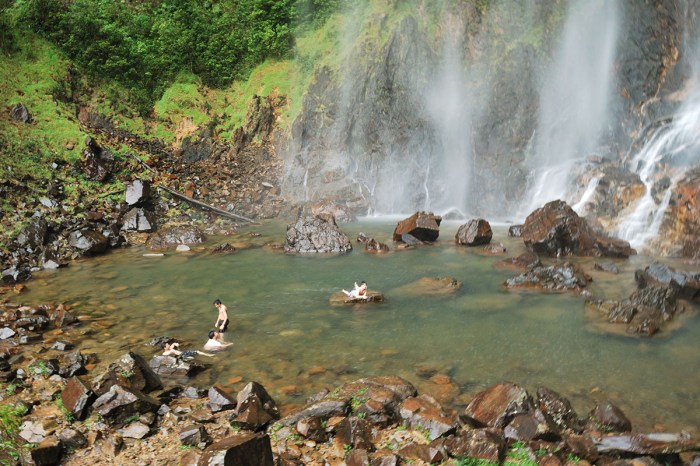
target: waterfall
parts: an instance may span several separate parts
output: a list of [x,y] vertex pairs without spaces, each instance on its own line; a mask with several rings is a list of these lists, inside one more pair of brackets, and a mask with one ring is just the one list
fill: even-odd
[[[655,129],[643,147],[630,161],[630,169],[638,174],[645,187],[645,194],[621,217],[615,234],[631,243],[634,248],[642,248],[658,235],[666,208],[668,207],[673,189],[684,174],[686,167],[700,161],[700,92],[696,88],[692,97],[687,100],[670,123]],[[662,197],[654,194],[659,191],[663,192]]]
[[681,64],[686,66],[690,77],[685,83],[685,88],[678,91],[676,97],[682,101],[673,118],[663,119],[663,123],[656,126],[637,153],[633,155],[629,163],[630,170],[638,174],[645,187],[645,193],[637,202],[627,208],[620,216],[615,233],[638,249],[644,249],[658,236],[676,184],[682,179],[688,169],[700,163],[700,38],[693,22],[694,15],[690,11],[691,3],[684,3],[686,23],[683,32],[683,46]]
[[618,19],[618,2],[601,0],[578,0],[570,5],[561,41],[543,84],[540,96],[540,108],[535,139],[527,159],[530,175],[525,197],[520,205],[519,216],[524,218],[533,210],[548,202],[559,198],[567,200],[571,169],[597,147],[599,138],[606,124],[613,86],[613,68],[617,43]]

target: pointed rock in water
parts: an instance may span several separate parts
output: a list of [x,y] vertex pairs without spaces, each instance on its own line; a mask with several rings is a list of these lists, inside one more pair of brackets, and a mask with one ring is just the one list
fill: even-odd
[[398,242],[406,242],[401,235],[408,234],[420,241],[427,242],[432,242],[436,241],[439,235],[439,228],[442,218],[435,215],[431,212],[420,211],[405,219],[399,222],[396,227],[393,234],[393,241]]
[[472,246],[485,245],[491,242],[493,234],[489,222],[483,219],[472,219],[460,226],[455,236],[455,242],[461,245]]
[[568,291],[582,292],[592,280],[578,265],[567,262],[560,265],[554,265],[546,267],[540,265],[532,268],[526,272],[510,279],[506,280],[504,284],[509,288],[535,288],[550,291]]

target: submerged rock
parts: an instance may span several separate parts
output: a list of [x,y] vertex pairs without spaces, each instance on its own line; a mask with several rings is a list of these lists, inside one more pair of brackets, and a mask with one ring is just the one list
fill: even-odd
[[532,288],[550,291],[568,291],[583,292],[591,279],[578,265],[567,262],[560,265],[544,266],[538,265],[523,273],[522,274],[507,280],[504,283],[507,288]]
[[455,294],[462,286],[463,283],[451,277],[423,277],[413,282],[405,285],[394,290],[395,293],[403,295],[412,295],[417,296],[422,295],[436,297]]

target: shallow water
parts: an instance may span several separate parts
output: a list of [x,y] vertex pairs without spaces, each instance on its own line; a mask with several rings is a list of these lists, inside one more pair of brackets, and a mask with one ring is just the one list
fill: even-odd
[[[494,383],[506,380],[523,384],[533,395],[538,386],[546,386],[569,398],[580,415],[590,410],[598,399],[609,398],[627,413],[635,430],[682,430],[700,433],[700,377],[698,305],[694,306],[680,329],[648,339],[607,334],[586,321],[582,296],[506,291],[501,282],[517,273],[494,269],[491,264],[506,257],[483,255],[476,249],[455,246],[452,240],[459,224],[446,223],[441,230],[441,241],[436,245],[382,255],[369,255],[360,248],[345,256],[288,256],[269,247],[257,247],[222,256],[209,255],[203,246],[185,254],[168,251],[164,257],[143,257],[150,250],[134,247],[73,264],[64,270],[41,272],[20,298],[25,303],[71,303],[74,312],[91,320],[60,338],[82,339],[81,351],[99,353],[103,365],[130,349],[148,358],[157,351],[142,344],[154,336],[167,335],[183,340],[182,348],[200,348],[217,317],[212,302],[217,297],[227,304],[232,322],[226,337],[235,344],[212,359],[201,357],[201,362],[212,366],[191,383],[204,386],[216,382],[239,388],[250,379],[260,381],[280,404],[298,404],[320,389],[372,374],[397,374],[415,383],[422,394],[427,392],[460,408],[477,392]],[[615,275],[592,271],[594,259],[577,259],[594,278],[592,294],[616,298],[628,295],[634,288],[633,271],[648,264],[652,258],[635,256],[629,260],[615,260],[622,273]],[[337,307],[329,304],[330,294],[365,279],[371,288],[385,292],[385,303]],[[406,285],[422,277],[450,276],[464,283],[454,295],[435,298],[415,296]],[[210,239],[209,246],[223,242],[283,243],[286,225],[274,222],[244,230],[236,237]],[[353,240],[360,231],[389,244],[395,221],[365,221],[340,226]],[[521,240],[507,237],[507,227],[496,226],[493,241],[506,244],[508,258],[524,251]],[[451,377],[455,385],[439,385],[417,375],[426,367]],[[249,237],[251,231],[262,232],[261,237]],[[681,269],[684,264],[664,261]]]

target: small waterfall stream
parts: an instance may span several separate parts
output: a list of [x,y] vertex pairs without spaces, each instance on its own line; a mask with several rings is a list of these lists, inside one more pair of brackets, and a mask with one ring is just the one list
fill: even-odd
[[638,174],[645,187],[645,194],[621,217],[615,234],[631,243],[634,248],[642,248],[658,235],[676,183],[683,177],[687,166],[700,161],[700,92],[696,91],[695,95],[689,99],[670,123],[655,129],[643,147],[631,160],[630,169]]
[[599,137],[606,123],[613,86],[613,68],[615,59],[619,26],[618,2],[597,1],[575,1],[570,5],[561,43],[541,89],[538,128],[527,163],[531,171],[527,193],[519,209],[519,216],[524,218],[532,211],[550,201],[567,197],[571,170],[575,164],[596,149]]

